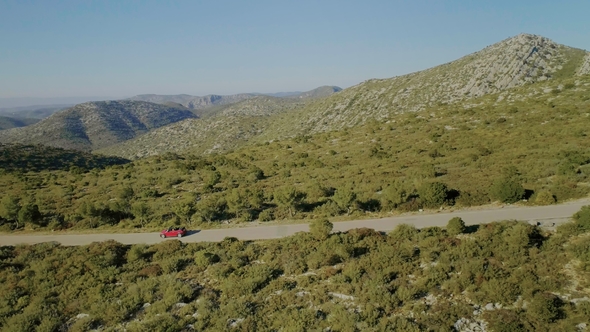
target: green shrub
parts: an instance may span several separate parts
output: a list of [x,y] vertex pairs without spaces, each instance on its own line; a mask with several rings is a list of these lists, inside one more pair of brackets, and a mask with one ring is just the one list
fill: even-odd
[[550,205],[555,203],[556,201],[555,197],[550,191],[546,190],[540,190],[539,192],[535,194],[533,201],[535,204],[540,205]]
[[590,206],[583,206],[580,210],[573,215],[573,217],[577,224],[583,232],[584,231],[589,231],[590,229]]
[[388,235],[392,240],[399,241],[413,241],[418,237],[419,231],[415,226],[406,224],[401,224],[397,226]]
[[514,179],[510,178],[503,178],[493,183],[490,189],[490,193],[492,197],[504,203],[514,203],[522,199],[525,193],[525,191],[521,184]]
[[273,213],[271,209],[266,209],[262,211],[261,211],[258,216],[258,220],[263,222],[272,221],[273,219]]
[[446,228],[449,235],[453,236],[464,233],[466,229],[466,227],[464,221],[459,217],[455,217],[451,219],[450,219],[448,223]]
[[316,220],[310,223],[309,227],[311,235],[318,240],[324,240],[328,238],[330,233],[333,229],[333,225],[330,221],[326,219],[321,219],[323,220]]
[[418,194],[423,204],[427,207],[436,207],[441,205],[445,203],[447,196],[447,187],[444,183],[438,182],[427,182],[422,185],[418,190]]

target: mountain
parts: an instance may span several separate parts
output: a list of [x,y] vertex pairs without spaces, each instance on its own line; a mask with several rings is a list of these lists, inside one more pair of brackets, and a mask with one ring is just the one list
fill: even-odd
[[[165,152],[179,152],[191,150],[197,152],[224,151],[249,143],[261,143],[299,135],[338,130],[363,124],[370,120],[389,120],[403,113],[422,111],[434,107],[465,102],[461,107],[470,107],[469,101],[496,93],[498,100],[523,98],[530,93],[538,93],[538,90],[514,90],[519,87],[537,86],[533,83],[547,82],[542,88],[550,91],[564,80],[590,73],[590,54],[585,51],[561,45],[541,36],[522,34],[493,45],[455,61],[422,71],[388,79],[372,79],[324,98],[309,99],[286,112],[268,112],[268,116],[251,116],[244,112],[239,119],[218,117],[220,109],[208,114],[211,122],[187,121],[153,131],[147,136],[109,148],[107,152],[124,157],[132,158]],[[157,146],[149,142],[159,142]],[[286,100],[297,98],[282,98]]]
[[129,100],[144,101],[161,104],[170,102],[177,103],[191,110],[200,110],[219,105],[225,105],[234,103],[257,96],[253,94],[240,94],[223,96],[219,95],[209,95],[201,97],[183,94],[177,95],[166,95],[144,94],[145,95],[140,95],[129,98]]
[[342,88],[335,86],[323,86],[306,92],[302,92],[284,97],[288,98],[311,99],[327,97],[342,90]]
[[101,148],[133,138],[155,128],[161,127],[174,122],[195,117],[193,113],[181,106],[172,107],[153,103],[137,101],[103,101],[84,103],[56,113],[49,117],[31,126],[0,131],[0,142],[5,143],[42,144],[55,147],[85,151]]
[[39,121],[39,119],[23,118],[14,118],[10,117],[0,116],[0,130],[22,127],[29,126],[27,125],[33,124]]
[[318,98],[325,97],[342,90],[340,87],[334,86],[322,86],[315,89],[309,91],[303,92],[299,91],[293,92],[266,93],[256,93],[259,95],[263,95],[282,98],[298,98],[302,99],[309,98]]
[[306,100],[258,96],[233,104],[216,107],[204,110],[201,117],[197,119],[192,118],[177,122],[167,126],[153,130],[134,139],[116,144],[96,151],[108,155],[124,155],[134,159],[167,152],[176,152],[191,151],[200,153],[221,152],[234,148],[242,146],[271,126],[275,115],[285,113],[290,113],[302,108],[305,104]]
[[170,102],[177,103],[192,110],[202,110],[218,106],[222,106],[237,103],[244,100],[255,98],[259,96],[266,96],[282,98],[291,98],[306,99],[326,97],[343,89],[335,86],[323,86],[312,90],[304,92],[285,92],[264,94],[262,93],[246,93],[231,95],[209,95],[201,97],[184,94],[176,95],[164,95],[148,94],[140,95],[129,98],[129,100],[144,101],[162,104]]
[[370,119],[385,120],[396,114],[424,110],[430,107],[463,101],[494,93],[507,92],[513,88],[544,81],[571,77],[590,73],[590,52],[561,45],[541,36],[522,34],[490,46],[452,62],[419,72],[387,79],[371,79],[329,97],[307,105],[302,111],[276,121],[272,131],[267,132],[266,140],[306,133],[336,130],[361,124]]

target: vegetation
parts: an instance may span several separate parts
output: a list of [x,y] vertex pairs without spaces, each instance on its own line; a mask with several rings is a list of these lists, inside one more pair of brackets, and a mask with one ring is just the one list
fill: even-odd
[[[240,331],[263,330],[267,331],[294,330],[367,331],[397,330],[412,331],[454,331],[469,326],[484,326],[493,331],[558,331],[575,330],[578,324],[587,323],[590,316],[590,281],[589,233],[568,234],[570,228],[582,229],[590,207],[585,207],[575,222],[559,228],[557,233],[547,233],[529,224],[511,221],[483,225],[470,233],[457,235],[457,230],[434,228],[417,229],[403,224],[387,236],[366,228],[330,234],[331,224],[325,220],[312,223],[312,231],[281,239],[255,242],[242,242],[230,237],[219,243],[183,243],[177,240],[167,240],[153,246],[141,245],[126,246],[110,241],[78,247],[64,247],[54,243],[0,248],[0,328],[4,331],[84,331],[94,329],[106,331],[215,331],[233,329]],[[460,220],[452,220],[449,225],[461,225]]]
[[101,169],[107,166],[119,165],[131,162],[125,158],[96,155],[75,151],[38,145],[4,144],[0,144],[0,169],[10,172],[39,172],[45,170],[59,170],[70,171],[73,173],[83,173],[93,169]]
[[[374,121],[365,125],[344,130],[251,145],[223,154],[164,154],[124,164],[125,160],[78,155],[69,151],[34,148],[5,148],[0,165],[0,183],[5,193],[18,199],[19,208],[29,203],[37,206],[42,218],[34,223],[23,223],[0,209],[0,223],[5,231],[17,228],[35,229],[140,228],[152,229],[185,224],[207,227],[222,223],[279,220],[311,220],[329,218],[355,218],[376,217],[420,209],[480,205],[492,203],[551,204],[586,195],[589,191],[590,154],[587,150],[587,110],[590,105],[584,87],[590,83],[589,76],[570,81],[575,85],[557,95],[543,92],[548,83],[536,84],[512,92],[513,97],[498,101],[498,96],[483,97],[470,104],[442,105],[421,113],[401,114],[383,122]],[[507,121],[498,123],[498,117]]]

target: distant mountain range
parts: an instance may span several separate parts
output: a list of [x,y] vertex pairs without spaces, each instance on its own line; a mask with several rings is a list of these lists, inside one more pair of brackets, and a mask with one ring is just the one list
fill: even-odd
[[[415,73],[387,79],[371,79],[344,90],[331,86],[321,87],[308,92],[278,93],[276,97],[252,93],[226,96],[212,95],[201,97],[186,95],[139,95],[124,101],[81,104],[55,114],[49,118],[28,127],[0,131],[0,142],[37,143],[83,150],[94,150],[127,158],[137,158],[165,152],[185,152],[205,153],[232,149],[254,142],[266,142],[293,136],[338,130],[363,124],[370,120],[388,120],[402,113],[423,111],[434,107],[461,103],[462,107],[468,107],[469,101],[493,94],[500,100],[513,100],[525,98],[517,92],[519,87],[533,86],[539,82],[559,82],[590,73],[590,52],[561,45],[541,36],[521,34],[449,63]],[[539,93],[529,89],[527,93]]]
[[246,93],[230,95],[209,95],[200,97],[185,94],[175,95],[163,95],[149,94],[139,95],[129,98],[129,100],[144,101],[163,104],[162,103],[172,102],[180,104],[192,110],[201,110],[216,106],[221,106],[235,103],[260,96],[267,96],[283,98],[294,98],[305,99],[326,97],[342,90],[341,88],[334,86],[323,86],[313,90],[304,92],[284,92],[264,94],[260,93]]

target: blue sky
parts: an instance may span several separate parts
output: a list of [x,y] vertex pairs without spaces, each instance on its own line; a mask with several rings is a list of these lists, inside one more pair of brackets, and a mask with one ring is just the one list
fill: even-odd
[[287,1],[127,1],[52,1],[0,0],[0,98],[106,96],[125,97],[143,93],[200,95],[309,90],[321,85],[351,86],[370,78],[392,77],[442,64],[523,32],[542,35],[562,44],[590,50],[590,1],[567,0],[562,2],[541,0],[451,1],[349,1],[345,0]]

